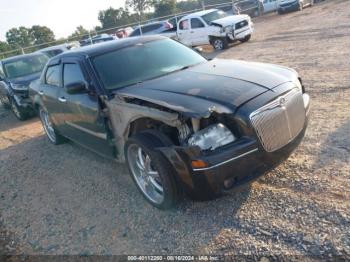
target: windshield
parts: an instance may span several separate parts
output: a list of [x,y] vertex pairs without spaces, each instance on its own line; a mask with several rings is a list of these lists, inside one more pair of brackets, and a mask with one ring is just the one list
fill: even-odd
[[210,25],[212,21],[226,17],[227,15],[226,13],[220,10],[215,10],[217,11],[214,11],[202,16],[203,20],[209,25]]
[[202,56],[189,48],[179,43],[169,39],[164,39],[145,43],[137,44],[133,46],[114,51],[98,56],[93,59],[94,66],[98,74],[106,89],[114,89],[131,85],[165,75],[181,69],[207,61]]
[[4,69],[5,73],[8,78],[16,78],[25,76],[40,72],[41,72],[47,62],[49,58],[45,55],[36,55],[34,56],[24,57],[4,63]]

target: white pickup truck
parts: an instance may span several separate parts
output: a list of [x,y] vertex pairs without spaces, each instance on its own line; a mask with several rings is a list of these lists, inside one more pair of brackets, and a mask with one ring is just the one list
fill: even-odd
[[253,24],[250,17],[247,15],[235,15],[227,16],[225,12],[215,9],[207,10],[193,13],[184,17],[179,20],[177,28],[177,39],[184,44],[188,46],[197,46],[210,44],[217,50],[221,50],[227,48],[229,43],[237,41],[245,42],[249,40],[253,31]]

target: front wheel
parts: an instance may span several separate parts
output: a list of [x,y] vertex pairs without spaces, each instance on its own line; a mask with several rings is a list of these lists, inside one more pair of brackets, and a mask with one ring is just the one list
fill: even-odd
[[238,40],[242,43],[249,41],[251,38],[251,34],[248,35],[244,37],[245,38]]
[[177,203],[179,196],[179,190],[175,178],[174,169],[163,155],[163,154],[155,150],[155,148],[165,146],[161,139],[147,133],[139,133],[129,138],[125,146],[125,156],[131,176],[140,192],[141,192],[145,199],[154,206],[160,209],[168,209],[172,207]]
[[226,38],[220,37],[222,38],[217,38],[213,39],[212,44],[213,48],[216,50],[223,50],[228,48],[228,42]]
[[44,108],[40,107],[39,110],[39,116],[43,126],[45,133],[51,143],[56,145],[64,143],[66,140],[63,136],[59,135],[57,131],[55,129],[51,121],[48,113]]

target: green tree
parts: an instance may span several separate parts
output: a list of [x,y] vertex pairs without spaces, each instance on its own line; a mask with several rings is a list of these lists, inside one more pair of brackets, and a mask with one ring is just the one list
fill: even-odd
[[132,8],[138,14],[140,19],[143,19],[145,10],[153,6],[153,0],[126,0],[126,6]]
[[[46,43],[55,41],[55,36],[52,30],[49,28],[45,26],[44,26],[35,25],[30,28],[29,32],[33,41],[33,44],[36,45],[40,45]],[[46,46],[40,46],[42,48]]]
[[106,29],[120,26],[128,24],[132,22],[132,17],[129,12],[128,9],[121,8],[117,9],[111,7],[107,9],[99,11],[98,18],[102,26],[102,29]]
[[176,0],[154,0],[153,5],[155,10],[154,12],[154,16],[157,17],[161,17],[169,15],[176,13]]
[[18,28],[13,28],[9,30],[6,34],[6,38],[9,45],[14,49],[21,48],[32,45],[33,43],[33,38],[29,29],[25,27],[22,26]]
[[89,31],[82,26],[81,25],[76,28],[76,29],[69,37],[70,40],[81,40],[88,37],[89,33]]
[[[8,52],[12,50],[11,49],[10,45],[6,42],[0,41],[0,59],[6,58],[8,56],[12,54],[10,53],[6,53]],[[1,53],[5,53],[7,54],[3,54]]]

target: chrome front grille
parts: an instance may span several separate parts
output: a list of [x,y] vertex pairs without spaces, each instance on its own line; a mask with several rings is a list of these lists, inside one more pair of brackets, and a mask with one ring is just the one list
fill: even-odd
[[267,152],[273,152],[283,147],[291,141],[300,133],[304,126],[306,118],[306,114],[303,101],[302,93],[297,87],[284,95],[279,97],[270,103],[262,107],[251,114],[250,117],[253,127],[254,127],[262,145]]

